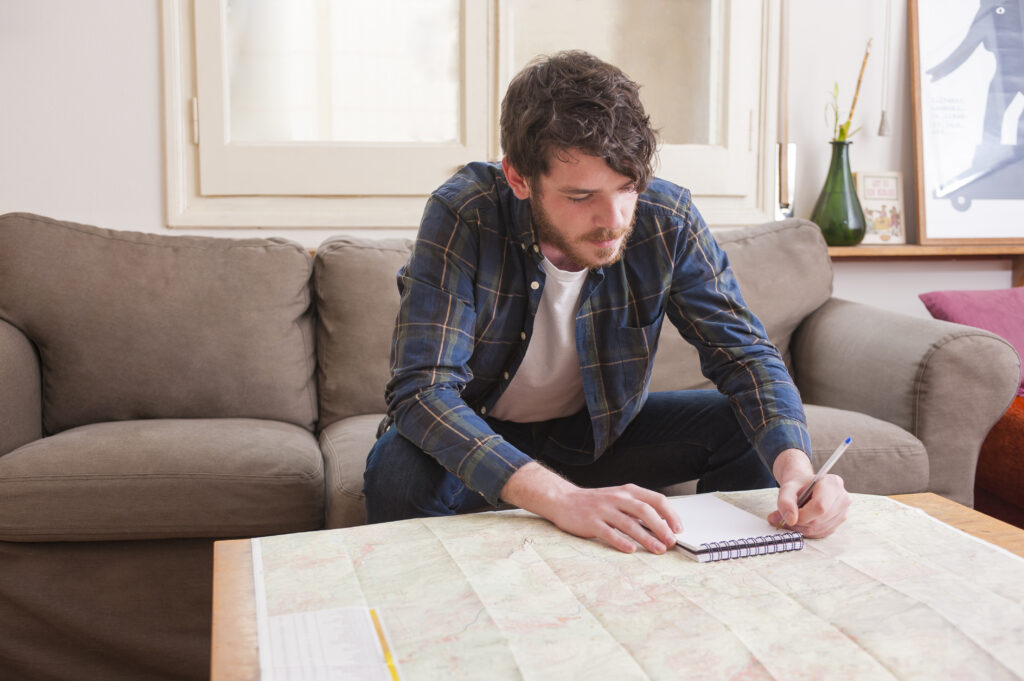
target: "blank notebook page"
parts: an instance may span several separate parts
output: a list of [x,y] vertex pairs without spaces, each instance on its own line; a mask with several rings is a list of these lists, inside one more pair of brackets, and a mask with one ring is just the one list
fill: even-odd
[[684,530],[676,535],[677,541],[684,546],[694,551],[699,550],[702,544],[767,536],[789,534],[789,530],[778,530],[764,519],[721,499],[712,493],[691,495],[670,499],[670,503],[680,516]]

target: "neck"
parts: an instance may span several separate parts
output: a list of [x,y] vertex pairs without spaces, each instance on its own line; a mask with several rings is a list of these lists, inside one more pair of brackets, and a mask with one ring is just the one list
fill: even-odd
[[576,272],[585,269],[568,257],[559,249],[540,240],[540,246],[542,254],[557,268],[564,271]]

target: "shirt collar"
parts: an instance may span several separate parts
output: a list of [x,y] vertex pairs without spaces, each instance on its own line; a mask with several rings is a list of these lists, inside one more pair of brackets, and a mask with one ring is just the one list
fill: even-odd
[[520,247],[524,251],[532,254],[535,260],[539,262],[542,256],[539,242],[532,219],[532,209],[529,201],[516,197],[509,186],[508,191],[512,207],[512,218],[510,226],[510,236]]

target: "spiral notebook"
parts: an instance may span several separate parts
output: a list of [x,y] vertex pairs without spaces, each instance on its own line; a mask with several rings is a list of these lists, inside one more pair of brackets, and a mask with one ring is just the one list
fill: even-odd
[[778,530],[765,520],[712,494],[683,495],[669,501],[678,513],[683,523],[683,531],[676,535],[677,548],[698,562],[708,562],[801,550],[803,546],[803,536],[798,532]]

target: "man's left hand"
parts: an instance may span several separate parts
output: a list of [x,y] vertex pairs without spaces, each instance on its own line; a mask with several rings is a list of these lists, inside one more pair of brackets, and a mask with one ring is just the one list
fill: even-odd
[[773,467],[773,473],[780,486],[778,498],[778,509],[768,516],[768,522],[777,526],[783,519],[786,527],[800,532],[807,538],[820,538],[829,535],[845,520],[847,511],[851,503],[851,498],[844,485],[842,478],[833,474],[828,474],[820,480],[814,489],[811,497],[801,509],[797,507],[797,497],[810,483],[814,476],[814,471],[807,454],[797,449],[790,449],[782,452],[777,458]]

